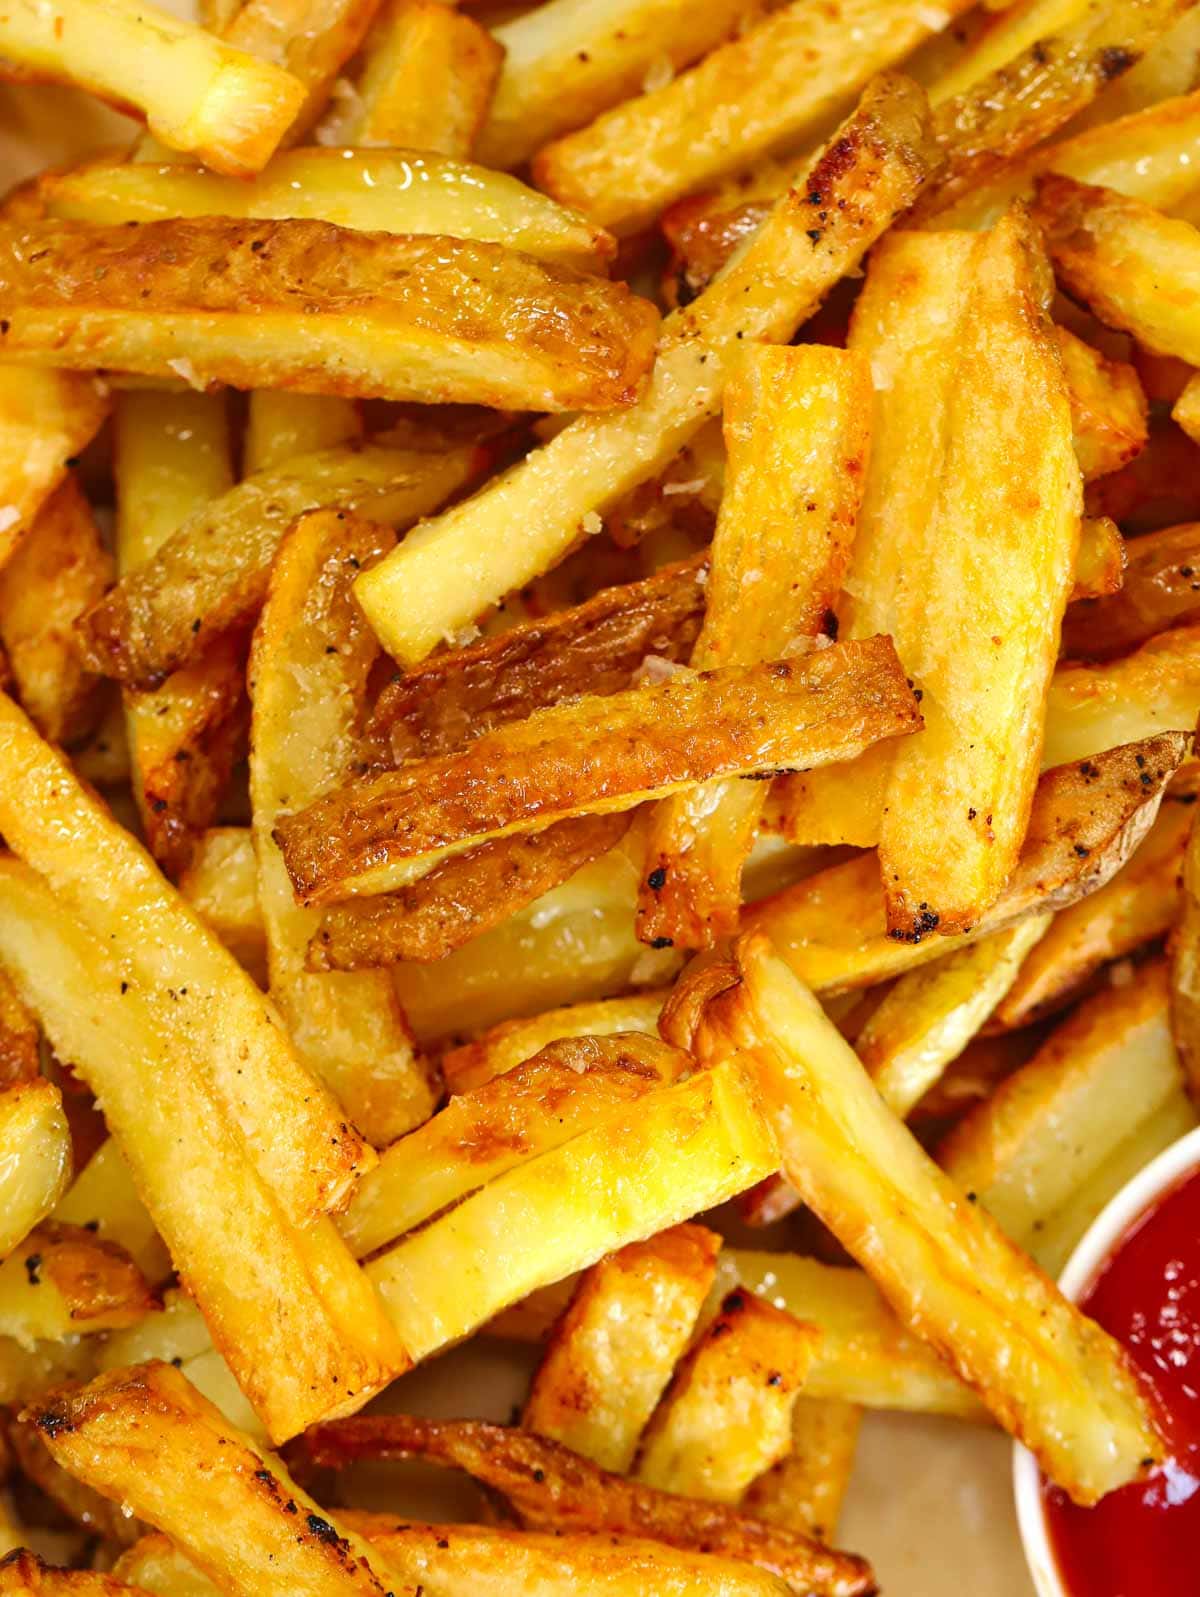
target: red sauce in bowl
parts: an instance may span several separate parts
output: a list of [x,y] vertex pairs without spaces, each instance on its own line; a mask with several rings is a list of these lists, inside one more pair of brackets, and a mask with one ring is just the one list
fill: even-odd
[[1151,1207],[1124,1236],[1081,1301],[1081,1307],[1122,1342],[1157,1398],[1170,1451],[1168,1462],[1141,1481],[1109,1494],[1090,1510],[1074,1506],[1059,1489],[1043,1487],[1050,1538],[1065,1588],[1075,1597],[1192,1597],[1200,1593],[1200,1172],[1194,1172]]

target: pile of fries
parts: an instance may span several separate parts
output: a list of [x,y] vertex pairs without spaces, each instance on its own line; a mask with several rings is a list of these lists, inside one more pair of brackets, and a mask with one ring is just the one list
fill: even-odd
[[[197,23],[127,0],[11,0],[0,20],[3,77],[71,84],[144,121],[134,143],[21,182],[0,216],[0,1593],[260,1597],[866,1596],[878,1588],[868,1558],[834,1548],[864,1411],[898,1409],[1011,1431],[1074,1500],[1087,1505],[1163,1461],[1155,1416],[1120,1347],[1061,1296],[1051,1280],[1108,1196],[1196,1120],[1200,1082],[1200,759],[1200,10],[1189,0],[843,0],[460,0],[205,0]],[[363,1409],[411,1367],[475,1336],[536,1347],[526,1403],[509,1426]],[[355,1507],[353,1462],[420,1458],[479,1483],[474,1523],[414,1524],[399,1476],[388,1513]]]

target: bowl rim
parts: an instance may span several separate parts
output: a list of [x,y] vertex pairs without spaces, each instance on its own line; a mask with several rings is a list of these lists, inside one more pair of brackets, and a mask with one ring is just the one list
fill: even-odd
[[[1155,1201],[1192,1171],[1200,1167],[1200,1127],[1196,1127],[1171,1144],[1131,1178],[1106,1205],[1081,1238],[1059,1278],[1060,1289],[1070,1301],[1077,1301],[1128,1229]],[[1050,1539],[1041,1491],[1041,1474],[1034,1455],[1018,1442],[1013,1447],[1013,1486],[1018,1525],[1026,1561],[1038,1597],[1078,1597],[1068,1591],[1059,1574]]]

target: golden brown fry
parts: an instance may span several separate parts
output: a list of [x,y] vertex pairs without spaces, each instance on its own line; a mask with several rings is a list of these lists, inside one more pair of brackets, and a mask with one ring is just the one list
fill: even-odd
[[1133,654],[1102,664],[1070,664],[1059,667],[1050,684],[1043,755],[1045,765],[1086,759],[1114,746],[1152,736],[1162,729],[1193,727],[1200,712],[1200,628],[1194,625],[1155,635]]
[[36,1428],[26,1419],[18,1417],[9,1421],[6,1432],[23,1474],[36,1484],[67,1516],[91,1534],[119,1547],[131,1546],[144,1532],[145,1527],[114,1504],[64,1470],[52,1457]]
[[1178,924],[1170,946],[1170,980],[1169,987],[1171,1032],[1185,1075],[1188,1091],[1194,1103],[1200,1103],[1200,828],[1193,818],[1184,853],[1181,880],[1182,900]]
[[284,69],[299,82],[304,90],[284,139],[288,144],[301,141],[321,112],[342,66],[360,49],[380,0],[245,0],[230,20],[224,34],[225,43]]
[[10,61],[52,79],[74,83],[122,108],[144,117],[152,135],[174,149],[193,152],[214,169],[235,176],[249,176],[266,164],[303,102],[303,85],[271,61],[256,59],[253,41],[237,49],[160,7],[127,0],[65,0],[50,12],[30,0],[14,0],[0,20],[0,52]]
[[780,1140],[784,1172],[842,1243],[859,1256],[902,1319],[934,1345],[978,1392],[998,1419],[1034,1451],[1049,1476],[1080,1503],[1092,1503],[1110,1489],[1138,1477],[1163,1446],[1127,1355],[1009,1244],[996,1224],[938,1169],[875,1092],[855,1055],[826,1018],[814,998],[760,935],[740,939],[720,993],[712,970],[702,977],[711,996],[667,1034],[691,1042],[702,1060],[744,1059],[760,1088]]
[[39,1597],[148,1597],[144,1591],[104,1573],[82,1570],[68,1570],[48,1565],[36,1554],[20,1546],[0,1560],[0,1592],[9,1597],[22,1597],[26,1594],[35,1594]]
[[35,1018],[24,1004],[10,979],[0,967],[0,1090],[7,1092],[7,1088],[33,1083],[39,1078],[41,1066],[40,1032]]
[[[828,635],[854,537],[870,441],[872,395],[869,365],[860,354],[814,345],[797,348],[760,347],[747,351],[726,389],[724,416],[728,469],[712,547],[704,623],[689,663],[698,670],[747,665],[784,656],[805,642]],[[644,884],[639,895],[638,936],[651,945],[664,937],[680,947],[708,947],[737,928],[742,870],[765,806],[766,788],[728,781],[701,785],[656,804],[649,823]]]
[[1200,448],[1173,420],[1161,414],[1151,417],[1151,431],[1146,447],[1125,467],[1087,486],[1086,502],[1089,515],[1106,515],[1117,521],[1127,535],[1136,536],[1200,518],[1200,491],[1196,486],[1200,464]]
[[402,890],[330,907],[324,913],[309,945],[308,969],[318,971],[349,971],[410,961],[435,962],[503,921],[617,846],[632,820],[627,812],[582,816],[558,822],[541,832],[505,837],[447,860]]
[[248,828],[222,827],[208,830],[199,841],[189,865],[179,880],[179,891],[221,941],[262,987],[266,985],[266,941],[258,894],[257,865]]
[[341,512],[323,511],[301,517],[283,539],[271,569],[269,587],[254,637],[250,665],[251,702],[250,792],[260,901],[267,938],[269,990],[298,1052],[371,1143],[383,1147],[428,1117],[436,1102],[424,1063],[418,1059],[392,984],[384,972],[314,973],[304,968],[308,944],[319,928],[320,914],[297,903],[271,832],[284,808],[311,801],[361,763],[361,731],[369,674],[380,652],[350,591],[355,576],[395,544],[391,530]]
[[53,1219],[86,1229],[102,1239],[117,1242],[132,1259],[151,1284],[161,1283],[171,1272],[171,1260],[134,1185],[132,1174],[115,1139],[109,1137],[93,1154],[53,1211]]
[[146,222],[133,227],[62,221],[0,225],[0,287],[9,313],[0,334],[0,356],[8,362],[96,369],[110,367],[157,377],[182,375],[197,385],[213,382],[434,403],[458,401],[522,410],[600,410],[633,404],[653,359],[658,317],[654,308],[627,288],[485,243],[410,235],[367,234],[313,220],[251,221],[218,217]]
[[16,694],[43,735],[60,745],[76,742],[92,728],[100,709],[99,682],[84,666],[73,624],[100,597],[112,581],[112,565],[87,501],[74,478],[69,476],[44,504],[28,534],[0,570],[0,638],[12,672]]
[[[1103,752],[1087,760],[1050,769],[1040,777],[1018,865],[1000,898],[973,930],[976,937],[998,931],[1028,916],[1062,908],[1103,886],[1130,856],[1153,824],[1165,786],[1187,751],[1187,738],[1176,732]],[[902,944],[888,936],[881,902],[878,861],[869,854],[817,874],[748,908],[743,925],[765,932],[803,980],[823,995],[868,987],[947,952],[954,944],[939,940],[915,946]]]
[[792,1410],[792,1453],[753,1482],[742,1501],[746,1511],[767,1521],[827,1542],[835,1536],[842,1502],[853,1471],[862,1412],[858,1405],[837,1400],[820,1400],[800,1395]]
[[1147,438],[1147,400],[1133,366],[1108,358],[1063,327],[1055,327],[1054,335],[1063,364],[1071,407],[1072,428],[1075,451],[1085,482],[1119,470],[1143,448]]
[[1175,401],[1171,413],[1173,419],[1194,442],[1200,437],[1200,383],[1195,376],[1190,377]]
[[679,1365],[642,1438],[634,1473],[637,1480],[662,1490],[708,1502],[737,1503],[754,1478],[790,1452],[792,1407],[815,1358],[820,1331],[740,1288],[726,1295],[715,1317]]
[[6,1259],[33,1229],[51,1213],[65,1189],[71,1173],[72,1155],[70,1135],[58,1088],[42,1078],[15,1082],[0,1094],[0,1260]]
[[90,658],[100,668],[129,685],[152,687],[197,657],[220,635],[252,620],[266,591],[270,567],[285,531],[300,514],[323,507],[351,510],[402,529],[435,507],[485,466],[486,451],[469,446],[437,456],[380,445],[338,447],[299,457],[259,473],[206,504],[199,505],[148,561],[132,570],[83,622]]
[[[887,638],[834,647],[797,659],[681,677],[601,698],[589,696],[549,708],[475,739],[460,752],[413,763],[398,771],[353,782],[278,822],[276,835],[298,896],[309,904],[389,889],[425,873],[437,863],[491,838],[531,830],[583,813],[626,809],[717,776],[752,776],[768,771],[853,757],[877,739],[912,731],[921,717]],[[581,738],[587,742],[588,762],[580,767],[576,752]]]
[[26,1235],[0,1266],[0,1331],[29,1347],[36,1341],[55,1341],[79,1334],[115,1329],[135,1323],[158,1306],[142,1273],[119,1245],[101,1240],[83,1228],[45,1219]]
[[471,1093],[454,1097],[441,1112],[384,1152],[376,1169],[360,1183],[338,1227],[357,1258],[376,1251],[512,1168],[604,1122],[653,1089],[671,1083],[689,1068],[688,1058],[651,1037],[589,1037],[553,1042],[529,1061]]
[[1077,552],[1070,600],[1071,604],[1084,600],[1093,600],[1118,592],[1123,584],[1126,562],[1126,545],[1116,524],[1108,517],[1085,517],[1081,524],[1079,548]]
[[250,395],[242,452],[242,476],[246,477],[281,466],[295,457],[363,441],[365,425],[358,402],[331,395],[312,395],[267,389],[256,391]]
[[[720,410],[731,355],[745,339],[785,343],[839,278],[853,268],[894,217],[909,206],[931,170],[923,96],[913,85],[895,77],[881,80],[767,220],[743,255],[700,298],[667,318],[660,336],[658,358],[647,390],[630,411],[600,419],[579,418],[468,503],[428,523],[359,584],[358,595],[388,652],[409,667],[512,590],[560,561],[586,532],[600,529],[602,514],[641,483],[661,472],[701,426]],[[520,541],[507,535],[515,524],[523,528]]]
[[687,1346],[697,1318],[712,1285],[721,1238],[700,1225],[686,1223],[622,1249],[593,1265],[580,1279],[566,1311],[557,1324],[533,1379],[522,1418],[523,1427],[557,1442],[617,1475],[630,1472],[640,1437]]
[[102,384],[81,374],[54,370],[34,372],[0,365],[0,523],[0,568],[4,565],[35,523],[38,513],[105,420],[110,405]]
[[802,1536],[754,1520],[721,1503],[700,1504],[607,1473],[554,1442],[525,1431],[478,1422],[438,1422],[398,1414],[316,1426],[303,1441],[306,1454],[316,1463],[340,1468],[358,1458],[419,1458],[463,1470],[505,1496],[519,1521],[528,1528],[569,1534],[583,1530],[649,1537],[679,1548],[700,1547],[723,1556],[741,1558],[777,1575],[800,1597],[869,1597],[875,1589],[869,1565],[851,1555],[832,1552]]
[[476,1039],[445,1054],[441,1062],[447,1085],[452,1093],[466,1093],[481,1086],[532,1058],[544,1047],[563,1038],[607,1036],[626,1031],[657,1035],[657,1021],[667,991],[663,990],[561,1008],[529,1019],[503,1022]]

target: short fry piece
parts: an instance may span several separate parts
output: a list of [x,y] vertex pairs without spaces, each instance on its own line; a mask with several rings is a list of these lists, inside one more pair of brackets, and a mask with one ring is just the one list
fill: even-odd
[[530,1059],[548,1044],[565,1038],[603,1036],[633,1031],[657,1036],[657,1022],[666,994],[663,990],[557,1009],[529,1019],[504,1022],[472,1041],[443,1055],[442,1070],[451,1093],[467,1093]]
[[1054,336],[1063,365],[1071,407],[1072,429],[1075,451],[1084,480],[1089,481],[1120,469],[1141,450],[1147,439],[1147,399],[1134,368],[1127,363],[1109,359],[1063,327],[1055,327]]
[[1080,540],[1074,571],[1074,580],[1070,596],[1071,603],[1108,596],[1119,591],[1123,583],[1126,559],[1126,545],[1116,524],[1108,517],[1085,517],[1081,525]]
[[626,287],[484,243],[413,235],[369,234],[310,220],[253,221],[213,217],[146,222],[133,227],[65,221],[0,225],[0,287],[9,313],[0,334],[0,359],[38,366],[109,367],[154,377],[185,376],[197,386],[212,382],[422,402],[460,402],[535,410],[601,410],[633,403],[653,359],[658,317],[654,307]]
[[265,164],[302,105],[303,87],[290,73],[224,42],[158,6],[129,0],[66,0],[51,13],[32,0],[15,0],[0,22],[0,50],[6,58],[40,74],[75,84],[145,117],[151,134],[173,149],[192,152],[216,170],[234,176],[250,176]]
[[116,1329],[134,1324],[157,1307],[153,1294],[138,1268],[118,1244],[102,1241],[82,1228],[47,1219],[34,1227],[0,1266],[0,1331],[30,1349],[40,1341],[57,1341],[79,1334]]
[[834,1538],[842,1502],[853,1471],[862,1412],[858,1405],[837,1400],[821,1400],[801,1395],[795,1402],[792,1415],[792,1453],[753,1482],[742,1501],[747,1513],[826,1542]]
[[538,1367],[522,1417],[524,1428],[559,1442],[607,1470],[620,1475],[630,1471],[640,1437],[685,1350],[713,1280],[720,1237],[701,1226],[688,1222],[611,1254],[584,1273]]
[[51,1213],[65,1189],[71,1170],[72,1157],[70,1135],[58,1089],[49,1081],[39,1079],[16,1083],[0,1094],[0,1260],[7,1258],[29,1233]]
[[56,370],[32,372],[18,367],[0,366],[0,522],[0,568],[5,564],[22,538],[31,531],[39,511],[65,476],[72,463],[99,430],[109,411],[109,402],[97,381],[81,374]]
[[680,1364],[641,1441],[634,1476],[645,1484],[704,1501],[736,1504],[753,1479],[790,1452],[792,1407],[816,1354],[820,1332],[753,1295],[737,1289],[725,1297],[716,1316]]
[[392,530],[328,510],[303,516],[285,536],[272,567],[268,592],[254,636],[250,665],[251,702],[250,790],[260,898],[267,938],[269,990],[297,1050],[371,1143],[383,1147],[428,1117],[435,1102],[424,1066],[418,1059],[390,978],[378,970],[344,974],[311,973],[304,966],[309,939],[317,932],[320,914],[297,903],[271,831],[284,807],[309,802],[357,765],[361,757],[360,734],[369,674],[380,651],[349,591],[355,576],[395,544]]
[[[741,939],[724,989],[703,1005],[690,1040],[702,1059],[742,1058],[753,1071],[781,1141],[783,1171],[844,1244],[859,1255],[902,1319],[931,1342],[978,1391],[995,1415],[1034,1451],[1052,1479],[1083,1504],[1138,1476],[1163,1448],[1145,1399],[1123,1349],[1074,1307],[1006,1241],[999,1228],[940,1171],[878,1097],[855,1055],[763,936]],[[716,972],[702,976],[713,991]]]

